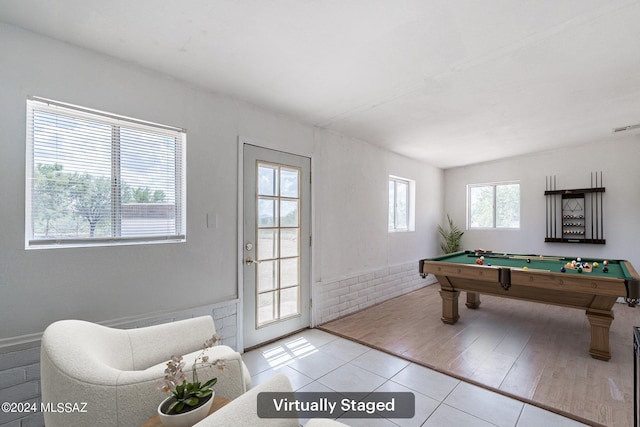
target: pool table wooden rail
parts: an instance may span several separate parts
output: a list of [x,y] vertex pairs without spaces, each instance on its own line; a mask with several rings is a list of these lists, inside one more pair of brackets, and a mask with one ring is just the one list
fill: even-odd
[[615,278],[589,277],[586,273],[580,276],[533,269],[524,270],[505,267],[472,265],[424,260],[422,270],[423,274],[432,274],[436,276],[454,276],[461,279],[469,279],[473,281],[483,281],[497,284],[497,292],[506,290],[500,286],[500,270],[510,270],[510,285],[508,291],[516,290],[513,287],[524,286],[534,288],[580,292],[591,294],[606,295],[620,297],[627,297],[627,292],[624,281]]
[[447,324],[455,324],[459,318],[458,302],[460,291],[466,291],[467,296],[466,307],[473,309],[480,307],[480,294],[511,298],[581,309],[585,309],[591,328],[591,343],[589,353],[596,359],[607,360],[611,358],[609,339],[610,326],[614,318],[612,309],[618,297],[637,299],[640,288],[636,272],[629,262],[626,266],[634,278],[630,280],[608,277],[560,273],[544,270],[511,268],[498,266],[487,266],[441,261],[420,260],[420,274],[434,274],[441,286],[440,294],[443,303],[441,320]]

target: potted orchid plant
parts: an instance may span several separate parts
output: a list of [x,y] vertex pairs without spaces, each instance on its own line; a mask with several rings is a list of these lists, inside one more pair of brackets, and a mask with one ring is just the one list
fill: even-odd
[[157,388],[171,394],[159,405],[158,410],[163,425],[168,426],[191,425],[206,417],[213,402],[213,386],[217,383],[217,378],[212,378],[202,384],[198,378],[198,367],[216,367],[222,371],[226,360],[222,359],[211,360],[206,353],[208,349],[219,343],[221,339],[216,333],[204,343],[201,351],[195,359],[191,367],[191,381],[188,381],[184,369],[186,365],[181,356],[172,356],[168,362],[164,377]]

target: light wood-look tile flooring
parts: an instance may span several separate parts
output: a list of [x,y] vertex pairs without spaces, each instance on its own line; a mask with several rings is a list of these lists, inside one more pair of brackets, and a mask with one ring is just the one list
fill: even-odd
[[591,358],[588,352],[590,336],[589,323],[583,310],[552,306],[538,303],[481,295],[481,307],[475,311],[464,306],[465,296],[460,296],[460,319],[454,326],[441,323],[441,299],[439,293],[439,284],[435,284],[319,326],[319,328],[401,357],[422,365],[575,419],[588,424],[625,427],[633,425],[633,326],[640,326],[640,307],[632,308],[624,304],[616,304],[610,335],[612,359],[607,362]]

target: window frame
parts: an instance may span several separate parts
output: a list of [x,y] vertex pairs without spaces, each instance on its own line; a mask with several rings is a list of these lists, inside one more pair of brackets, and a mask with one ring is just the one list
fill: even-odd
[[[186,129],[141,120],[35,96],[28,96],[26,105],[27,123],[26,135],[25,214],[25,249],[38,249],[127,245],[140,244],[186,242]],[[34,158],[35,144],[34,122],[33,118],[34,110],[78,119],[98,122],[111,127],[112,135],[110,144],[112,152],[110,160],[111,174],[109,178],[111,185],[110,215],[111,227],[111,236],[104,237],[36,238],[34,234],[33,218],[34,172],[36,167]],[[129,236],[121,236],[121,215],[122,203],[120,191],[121,186],[120,131],[121,127],[130,130],[159,134],[175,139],[175,153],[173,159],[175,163],[174,187],[175,195],[175,233],[159,233],[151,235]]]
[[[389,213],[392,209],[390,195],[388,197],[388,214],[387,227],[389,233],[402,232],[410,232],[415,231],[415,181],[410,179],[392,175],[388,175],[388,187],[392,182],[394,186],[394,198],[393,202],[394,222],[392,227],[390,223]],[[399,228],[397,218],[398,200],[396,187],[399,182],[407,186],[406,197],[406,219],[407,228]]]
[[[520,209],[521,205],[521,200],[520,181],[515,180],[513,181],[504,181],[487,183],[473,184],[467,184],[467,230],[519,230],[521,221]],[[501,186],[506,186],[509,185],[518,185],[518,202],[519,208],[518,227],[497,227],[497,211],[498,207],[497,194],[497,188]],[[472,213],[471,192],[472,188],[480,188],[483,187],[491,187],[493,200],[492,207],[492,226],[490,227],[472,226]]]

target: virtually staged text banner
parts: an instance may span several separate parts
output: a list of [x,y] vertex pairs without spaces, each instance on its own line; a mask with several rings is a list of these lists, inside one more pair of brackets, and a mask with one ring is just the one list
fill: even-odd
[[263,392],[258,394],[257,406],[259,418],[412,418],[415,413],[415,394],[408,392],[340,393],[306,392]]

